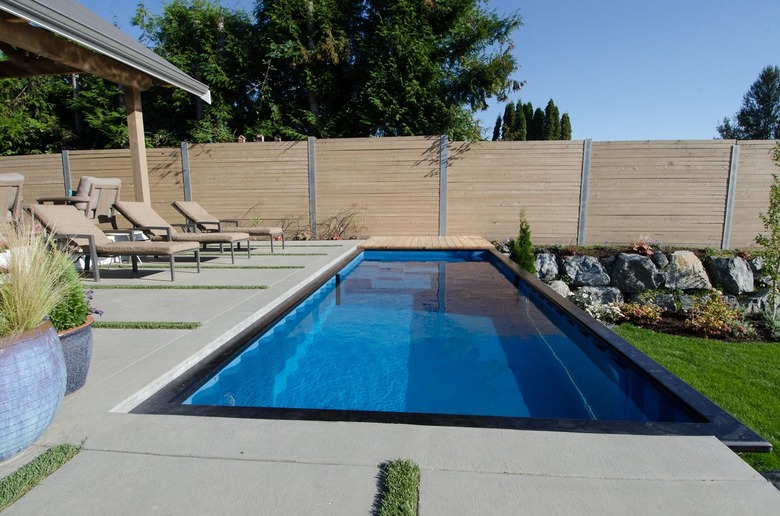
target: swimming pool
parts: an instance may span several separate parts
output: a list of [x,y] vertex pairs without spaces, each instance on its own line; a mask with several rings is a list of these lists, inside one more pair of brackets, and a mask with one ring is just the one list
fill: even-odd
[[136,411],[243,417],[313,419],[663,434],[712,434],[736,449],[759,449],[767,445],[760,437],[562,298],[549,297],[539,282],[520,271],[499,254],[488,251],[432,252],[366,251],[353,258],[303,300],[285,311],[273,322],[214,356],[203,367],[139,407]]

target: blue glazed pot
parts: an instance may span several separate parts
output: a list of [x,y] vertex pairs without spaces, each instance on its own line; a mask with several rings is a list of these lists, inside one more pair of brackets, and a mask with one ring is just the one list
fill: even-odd
[[0,461],[4,461],[26,448],[42,435],[54,418],[62,402],[66,384],[66,369],[59,337],[49,321],[38,327],[11,338],[0,339]]
[[91,327],[94,321],[93,316],[88,316],[87,321],[82,325],[59,333],[59,336],[65,360],[67,375],[66,389],[65,394],[69,394],[79,389],[85,384],[91,361],[93,345],[93,339]]

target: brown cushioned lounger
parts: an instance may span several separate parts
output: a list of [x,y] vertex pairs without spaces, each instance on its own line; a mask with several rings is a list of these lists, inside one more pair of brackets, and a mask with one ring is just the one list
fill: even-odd
[[94,280],[98,282],[100,278],[97,260],[98,256],[124,256],[128,255],[132,257],[133,271],[137,273],[137,256],[148,255],[168,256],[172,281],[174,281],[174,256],[181,253],[193,252],[197,263],[197,271],[200,272],[200,257],[198,244],[193,242],[149,241],[126,241],[114,242],[109,239],[103,231],[90,221],[75,207],[62,205],[31,205],[30,210],[33,215],[49,232],[58,237],[66,238],[78,245],[88,254],[86,265],[88,270],[91,260]]
[[[274,239],[280,236],[283,250],[284,248],[284,235],[282,227],[243,227],[239,226],[238,220],[230,219],[218,219],[205,210],[199,203],[192,201],[176,201],[171,205],[177,210],[190,222],[196,225],[201,231],[208,232],[226,232],[230,233],[241,232],[249,233],[253,240],[258,240],[258,237],[268,237],[270,240],[271,251],[273,254]],[[233,224],[234,226],[226,226],[226,224]]]
[[246,241],[247,247],[247,257],[251,257],[250,236],[246,233],[199,233],[179,232],[159,215],[149,204],[142,202],[119,201],[114,205],[117,211],[136,227],[143,228],[146,234],[153,240],[161,240],[165,239],[177,242],[196,242],[200,244],[220,244],[220,250],[225,243],[230,245],[231,260],[235,264],[234,248],[235,244]]

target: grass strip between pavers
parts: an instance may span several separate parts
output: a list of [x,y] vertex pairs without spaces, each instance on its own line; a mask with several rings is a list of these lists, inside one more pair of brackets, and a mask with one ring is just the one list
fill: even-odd
[[174,322],[157,321],[95,321],[91,327],[95,329],[132,329],[155,330],[191,330],[199,328],[202,324],[199,322],[173,321]]
[[772,444],[773,450],[769,453],[739,453],[745,461],[758,471],[780,471],[780,393],[780,342],[728,342],[710,339],[665,334],[634,326],[626,323],[613,328],[616,333],[731,414]]
[[82,445],[62,444],[49,449],[45,452],[0,481],[0,511],[4,510],[27,493],[43,480],[81,451]]
[[90,290],[145,290],[149,289],[154,290],[264,290],[270,288],[266,285],[125,285],[116,285],[106,284],[94,285],[84,282],[84,287]]
[[419,465],[410,460],[397,459],[386,462],[382,465],[382,489],[379,516],[416,516],[418,512],[420,473]]

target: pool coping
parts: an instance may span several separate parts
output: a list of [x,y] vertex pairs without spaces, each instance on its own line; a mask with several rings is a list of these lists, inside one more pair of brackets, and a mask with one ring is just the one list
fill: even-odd
[[[666,436],[715,436],[732,450],[742,452],[769,452],[773,446],[730,414],[644,354],[567,299],[557,294],[547,285],[492,248],[457,249],[461,251],[487,252],[514,275],[513,282],[516,286],[521,280],[538,292],[550,303],[569,315],[617,354],[636,365],[659,389],[706,421],[693,423],[665,422],[598,421],[550,418],[524,418],[341,410],[295,409],[239,407],[219,407],[181,404],[189,387],[200,380],[218,364],[224,362],[246,338],[279,319],[367,249],[355,248],[311,278],[304,287],[282,300],[204,358],[195,363],[131,409],[130,413],[261,419],[389,423],[421,425],[618,434]],[[421,249],[395,248],[386,252],[420,251]]]

